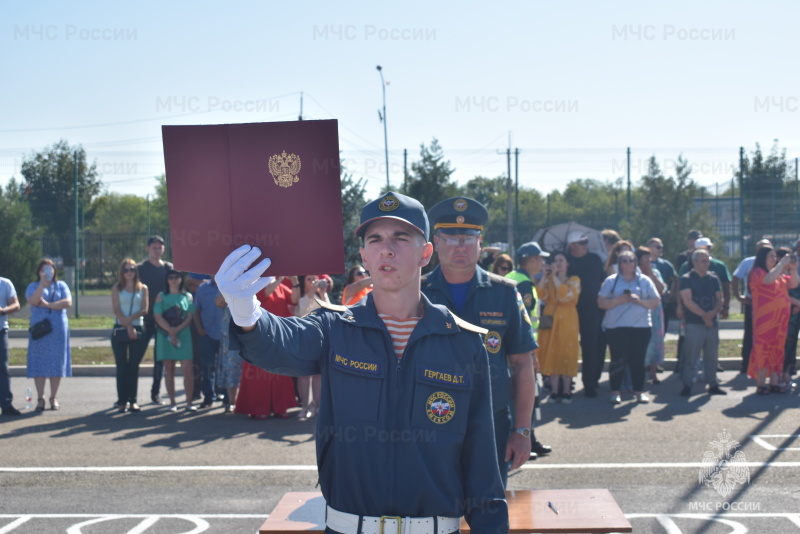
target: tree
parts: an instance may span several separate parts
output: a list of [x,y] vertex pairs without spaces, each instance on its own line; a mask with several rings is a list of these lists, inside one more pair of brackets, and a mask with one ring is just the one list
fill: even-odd
[[92,218],[92,225],[86,229],[97,233],[120,234],[144,234],[146,230],[147,206],[146,199],[136,195],[123,195],[115,193],[111,193],[98,197],[91,206]]
[[[479,201],[486,207],[489,214],[489,221],[484,231],[484,243],[507,242],[508,211],[507,206],[507,177],[501,176],[492,179],[479,176],[467,182],[463,187],[461,194]],[[538,228],[544,225],[546,216],[545,199],[537,190],[521,187],[518,194],[519,202],[519,217],[515,224],[516,245],[530,241]]]
[[449,179],[455,171],[448,160],[444,159],[443,151],[436,138],[433,138],[430,147],[420,144],[420,161],[412,163],[411,167],[412,171],[408,179],[407,195],[419,201],[428,209],[438,202],[446,198],[459,195],[459,187]]
[[11,280],[16,288],[19,300],[24,304],[25,300],[25,290],[28,284],[34,280],[36,265],[42,256],[41,243],[32,227],[32,218],[29,206],[22,198],[19,185],[12,177],[4,193],[0,188],[0,234],[0,242],[3,248],[0,257],[0,275]]
[[620,183],[604,182],[592,179],[577,179],[570,182],[562,193],[553,190],[548,196],[548,205],[544,208],[550,213],[546,224],[547,226],[573,221],[596,229],[611,228],[617,228],[619,220],[624,212],[624,201],[620,195]]
[[785,242],[793,241],[796,237],[798,219],[797,192],[793,186],[786,159],[785,149],[780,151],[776,140],[769,155],[765,158],[758,143],[751,157],[744,156],[742,169],[736,175],[741,179],[744,204],[744,233],[746,240],[745,256],[754,249],[755,242],[765,236],[777,242],[776,246]]
[[[353,266],[361,263],[360,250],[361,242],[359,238],[354,235],[354,230],[359,226],[361,210],[366,203],[364,196],[366,185],[363,179],[354,180],[353,174],[346,171],[343,161],[340,161],[340,169],[342,200],[343,233],[345,252],[345,273]],[[341,297],[341,292],[346,284],[346,274],[332,276],[335,281],[335,288],[331,300],[338,303]]]
[[66,265],[75,265],[74,234],[76,227],[74,214],[74,186],[76,163],[78,200],[88,206],[101,191],[101,183],[98,176],[95,164],[88,166],[85,150],[80,146],[71,148],[65,139],[42,151],[24,158],[20,171],[25,180],[24,188],[26,200],[29,204],[34,223],[43,227],[47,234],[55,238],[55,248],[50,252],[63,258]]
[[680,155],[677,160],[675,177],[664,176],[654,156],[649,159],[647,174],[643,176],[636,189],[635,201],[632,208],[630,219],[622,223],[620,229],[622,236],[638,245],[645,245],[651,237],[659,237],[664,243],[663,256],[671,262],[684,249],[687,232],[694,228],[699,229],[715,243],[715,256],[721,254],[724,249],[714,223],[706,207],[693,211],[693,198],[699,196],[700,188],[691,177],[691,168],[688,162]]
[[[167,192],[166,181],[166,176],[163,174],[155,178],[157,182],[154,197],[150,199],[149,208],[150,234],[160,235],[168,240],[170,233],[169,216]],[[142,232],[147,232],[146,227]]]
[[481,176],[477,176],[466,183],[462,189],[462,194],[467,197],[472,198],[482,203],[488,210],[496,205],[503,204],[497,207],[505,207],[506,190],[507,176],[499,176],[495,178],[488,178]]

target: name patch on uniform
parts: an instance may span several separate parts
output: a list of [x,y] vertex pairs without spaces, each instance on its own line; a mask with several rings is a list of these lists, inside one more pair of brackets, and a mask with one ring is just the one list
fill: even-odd
[[453,398],[445,392],[435,392],[428,397],[426,405],[426,412],[430,420],[437,424],[443,424],[449,422],[454,416],[456,407]]
[[502,313],[504,312],[486,311],[481,311],[480,313],[479,311],[479,316],[484,317],[498,317],[502,318],[504,314]]
[[494,331],[489,331],[485,338],[485,345],[488,352],[494,354],[498,353],[500,351],[502,344],[502,337],[498,332]]
[[379,375],[381,370],[380,363],[362,360],[346,357],[336,353],[333,358],[333,364],[341,368],[354,371],[363,372],[375,375]]
[[467,374],[459,373],[455,373],[447,371],[442,371],[423,367],[419,369],[420,373],[420,378],[428,382],[447,385],[470,386],[470,376]]

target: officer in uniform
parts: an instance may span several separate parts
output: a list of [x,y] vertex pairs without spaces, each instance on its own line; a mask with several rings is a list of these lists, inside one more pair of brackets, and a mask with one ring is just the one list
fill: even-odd
[[528,316],[514,281],[488,272],[477,265],[481,248],[482,229],[488,220],[488,213],[484,206],[473,199],[459,197],[443,200],[430,209],[429,218],[434,226],[434,245],[441,263],[423,279],[422,291],[432,302],[443,304],[459,316],[488,330],[485,339],[491,371],[493,413],[499,468],[505,485],[509,469],[517,468],[530,459],[531,444],[530,439],[535,390],[532,351],[537,348]]
[[[547,252],[543,251],[537,242],[528,242],[520,246],[516,253],[516,269],[505,276],[517,283],[516,287],[522,298],[524,306],[529,315],[534,337],[538,344],[538,332],[540,309],[536,287],[532,277],[541,273],[545,258],[551,255]],[[531,460],[541,455],[546,455],[552,452],[552,448],[541,443],[536,439],[532,420],[531,437]],[[534,352],[534,372],[538,373],[538,363]],[[539,398],[538,395],[535,400],[534,410],[538,407]]]
[[[484,460],[497,454],[491,430],[492,422],[488,357],[479,333],[486,331],[462,321],[442,306],[433,305],[420,292],[421,268],[429,262],[434,249],[427,239],[430,225],[420,202],[392,191],[364,207],[356,234],[362,239],[361,258],[373,281],[373,292],[352,308],[327,304],[303,318],[279,318],[259,308],[255,295],[271,278],[259,278],[269,265],[268,258],[249,268],[262,252],[246,245],[227,256],[215,278],[230,308],[233,320],[231,340],[246,360],[271,372],[292,375],[322,374],[322,392],[316,433],[319,480],[327,504],[326,531],[346,534],[379,533],[446,534],[459,531],[460,517],[464,515],[474,533],[508,533],[508,509],[497,464]],[[405,340],[392,326],[400,324],[413,329]]]

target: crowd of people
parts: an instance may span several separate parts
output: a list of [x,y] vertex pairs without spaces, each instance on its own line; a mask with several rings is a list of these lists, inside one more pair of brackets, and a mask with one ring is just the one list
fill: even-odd
[[[320,375],[293,378],[266,372],[242,360],[230,337],[231,313],[212,276],[176,271],[170,262],[162,260],[165,250],[164,238],[154,235],[147,242],[147,258],[139,263],[128,257],[121,261],[110,293],[114,320],[110,343],[116,367],[116,411],[136,413],[142,410],[138,396],[140,365],[153,339],[153,377],[149,400],[153,405],[162,406],[169,403],[168,411],[178,412],[175,378],[177,362],[182,368],[185,411],[194,412],[222,402],[225,413],[242,413],[255,419],[288,418],[290,409],[301,405],[300,419],[312,419],[319,409]],[[57,266],[49,259],[43,259],[36,269],[37,279],[27,287],[26,296],[31,310],[26,377],[34,379],[37,394],[35,412],[47,409],[46,386],[50,382],[50,410],[61,409],[57,395],[62,377],[72,376],[72,367],[67,310],[73,303],[67,283],[59,280]],[[320,302],[329,302],[334,282],[329,275],[280,277],[258,294],[263,309],[284,317],[301,317],[318,308]],[[3,334],[4,375],[0,377],[0,402],[3,415],[22,415],[13,405],[8,372],[8,316],[21,309],[13,282],[0,277],[0,330]],[[351,270],[342,301],[357,302],[371,291],[371,279],[360,264]],[[162,378],[167,394],[167,402],[161,396]]]
[[[672,312],[680,319],[677,372],[682,383],[681,396],[690,396],[697,381],[706,383],[708,394],[726,394],[718,385],[718,318],[726,318],[732,294],[743,305],[745,321],[741,371],[756,381],[756,394],[786,393],[795,372],[797,339],[800,328],[800,292],[796,254],[800,247],[774,249],[767,238],[756,243],[756,255],[744,259],[731,276],[724,264],[711,255],[713,244],[696,229],[687,234],[687,249],[678,256],[678,268],[663,257],[663,242],[655,236],[638,248],[611,229],[601,232],[608,254],[605,262],[588,250],[588,236],[579,230],[568,234],[565,249],[546,252],[535,242],[523,244],[514,258],[493,248],[466,271],[466,284],[474,275],[474,269],[484,265],[493,275],[513,280],[524,303],[536,344],[535,371],[544,377],[550,403],[571,404],[581,356],[583,389],[586,397],[596,397],[608,348],[611,355],[608,374],[610,403],[619,404],[627,393],[638,403],[649,403],[646,384],[659,385],[667,320]],[[291,378],[268,372],[242,360],[229,335],[231,313],[213,278],[192,273],[186,276],[162,259],[166,246],[161,236],[152,236],[147,243],[148,258],[139,263],[128,257],[121,261],[111,296],[115,322],[110,344],[116,361],[117,411],[141,412],[138,396],[139,366],[151,341],[155,336],[153,377],[149,400],[156,405],[166,404],[160,393],[162,377],[171,411],[178,411],[175,381],[176,361],[182,366],[186,411],[196,411],[222,402],[226,413],[243,413],[257,419],[290,417],[289,409],[301,406],[300,419],[312,419],[319,413],[322,384],[320,374]],[[67,310],[73,303],[68,285],[59,279],[55,263],[43,258],[25,295],[31,307],[31,335],[28,351],[27,376],[34,379],[37,394],[35,411],[46,410],[48,377],[50,409],[59,410],[58,391],[61,379],[72,375]],[[327,274],[277,278],[257,295],[262,308],[282,317],[304,317],[330,301],[334,282]],[[373,289],[370,273],[360,264],[349,269],[340,304],[350,306],[362,301]],[[0,278],[0,328],[7,330],[7,316],[20,308],[12,282]],[[15,414],[7,378],[0,382],[3,414]],[[463,295],[432,296],[464,314]],[[435,240],[440,261],[446,257],[448,239]],[[447,261],[438,269],[449,270]]]
[[[702,379],[710,395],[725,394],[716,379],[719,318],[728,315],[731,278],[723,264],[711,256],[712,242],[694,230],[678,271],[662,257],[663,243],[656,237],[640,248],[611,231],[603,232],[610,260],[604,264],[588,247],[588,237],[580,230],[568,234],[565,250],[545,251],[534,241],[516,250],[516,268],[510,255],[495,257],[487,270],[481,264],[482,236],[489,214],[481,203],[464,197],[443,200],[426,213],[419,201],[390,191],[364,207],[356,234],[361,241],[362,264],[350,269],[341,305],[330,302],[333,283],[328,275],[262,277],[270,263],[259,249],[244,245],[227,256],[214,277],[181,273],[163,260],[164,240],[156,235],[148,241],[148,258],[139,264],[129,257],[121,261],[111,296],[115,319],[111,342],[117,366],[117,411],[140,412],[137,395],[139,365],[151,339],[156,337],[151,402],[162,405],[160,386],[163,377],[172,411],[176,411],[175,362],[182,362],[186,410],[193,412],[222,401],[226,413],[246,413],[255,418],[287,417],[300,399],[302,418],[315,418],[319,480],[326,503],[326,526],[333,532],[350,532],[366,523],[397,528],[422,522],[445,534],[458,531],[462,515],[474,530],[508,531],[507,502],[502,498],[509,471],[553,450],[536,439],[537,373],[548,377],[551,402],[571,404],[581,354],[584,395],[596,398],[607,346],[611,350],[609,401],[616,406],[629,391],[638,403],[650,402],[644,389],[648,373],[653,384],[664,357],[664,322],[673,301],[682,324],[678,369],[685,397],[690,395],[702,360]],[[744,371],[758,382],[757,394],[784,393],[782,382],[794,372],[795,358],[787,357],[800,308],[797,254],[761,242],[756,256],[735,274],[747,283],[745,297],[734,291],[736,299],[748,299],[752,346]],[[36,381],[38,412],[46,408],[45,380],[50,377],[50,408],[57,410],[60,378],[72,374],[66,311],[73,302],[52,261],[42,259],[25,294],[32,308],[27,374]],[[0,312],[7,341],[7,314],[20,310],[13,284],[0,278]],[[15,416],[7,373],[0,386],[3,414]],[[421,497],[407,502],[393,499],[394,492],[413,491]],[[425,431],[425,440],[393,439]],[[422,276],[435,251],[439,265]],[[394,458],[387,477],[386,454]]]
[[[691,397],[694,383],[705,383],[709,395],[726,395],[718,380],[719,319],[728,317],[732,287],[734,297],[744,305],[745,331],[741,371],[756,380],[756,394],[788,392],[795,371],[797,339],[800,328],[800,291],[796,256],[800,249],[800,239],[795,244],[795,252],[788,248],[774,250],[767,239],[757,242],[757,255],[743,260],[732,277],[724,263],[712,256],[713,243],[698,230],[689,231],[686,250],[677,257],[677,267],[663,257],[663,241],[655,236],[644,245],[636,246],[613,230],[601,231],[607,254],[606,262],[588,250],[589,238],[583,231],[573,231],[567,236],[565,250],[545,252],[535,243],[523,245],[517,252],[518,270],[510,257],[486,246],[485,250],[493,261],[483,261],[487,268],[518,281],[529,280],[536,291],[527,295],[520,284],[520,292],[529,307],[538,334],[538,367],[550,392],[546,402],[570,404],[577,374],[579,357],[583,357],[582,376],[585,397],[595,397],[608,349],[610,356],[608,376],[610,389],[609,402],[618,405],[626,392],[639,404],[651,401],[644,389],[647,383],[658,386],[665,355],[664,341],[668,318],[673,315],[680,321],[676,372],[681,380],[680,396]],[[540,261],[530,264],[526,255],[532,249]]]

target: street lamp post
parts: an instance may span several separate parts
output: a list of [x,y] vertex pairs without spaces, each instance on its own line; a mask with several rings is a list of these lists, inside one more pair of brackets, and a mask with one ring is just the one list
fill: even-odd
[[386,94],[385,89],[386,85],[384,79],[382,71],[382,67],[378,64],[377,69],[380,75],[381,79],[383,95],[383,113],[379,112],[379,119],[383,122],[384,130],[385,152],[386,177],[387,185],[387,192],[390,188],[389,179],[388,141],[386,115]]

